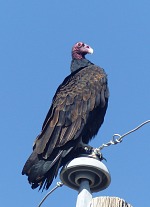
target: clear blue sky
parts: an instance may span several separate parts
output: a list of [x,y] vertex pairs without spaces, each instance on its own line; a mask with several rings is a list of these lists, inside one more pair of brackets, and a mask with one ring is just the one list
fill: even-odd
[[[1,146],[0,155],[1,159],[0,182],[0,200],[1,206],[30,207],[36,207],[40,201],[47,192],[42,193],[31,189],[26,177],[21,175],[21,171],[24,164],[32,149],[32,143],[40,130],[55,91],[64,78],[70,73],[70,62],[71,60],[70,51],[73,44],[78,41],[83,41],[93,47],[94,51],[94,55],[88,55],[87,58],[96,64],[104,68],[108,74],[110,93],[109,109],[108,109],[104,124],[97,136],[90,144],[96,147],[110,140],[114,133],[118,133],[122,134],[133,128],[142,122],[150,118],[150,7],[150,0],[128,0],[124,1],[116,0],[112,1],[80,0],[72,1],[68,0],[42,1],[28,0],[24,1],[16,0],[1,0],[0,5],[0,68],[1,72],[0,79],[0,105]],[[95,197],[104,195],[121,197],[136,207],[149,207],[150,187],[150,124],[145,126],[140,130],[125,138],[121,144],[107,148],[102,151],[107,160],[106,164],[110,171],[112,179],[111,184],[108,189],[92,195]],[[43,207],[54,206],[75,206],[77,192],[66,187],[63,187],[54,192],[50,198],[43,204]],[[54,187],[59,178],[52,183]]]

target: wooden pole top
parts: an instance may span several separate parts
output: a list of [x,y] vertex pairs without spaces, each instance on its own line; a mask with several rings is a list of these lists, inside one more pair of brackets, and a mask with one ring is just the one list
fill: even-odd
[[132,206],[124,200],[120,198],[116,197],[112,197],[107,196],[103,197],[97,197],[92,199],[92,202],[91,207],[134,207]]

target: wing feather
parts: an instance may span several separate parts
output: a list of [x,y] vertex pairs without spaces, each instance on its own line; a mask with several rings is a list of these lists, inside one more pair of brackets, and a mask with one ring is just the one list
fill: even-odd
[[47,143],[48,143],[49,139],[51,136],[53,132],[54,128],[55,127],[52,127],[48,126],[44,133],[43,131],[38,137],[35,142],[35,143],[34,147],[37,153],[37,154],[41,154],[43,153]]
[[54,115],[50,122],[50,127],[55,127],[59,119],[59,110],[57,110],[57,107],[54,113]]
[[43,155],[43,158],[47,159],[50,155],[55,147],[58,139],[59,139],[62,127],[61,129],[61,126],[59,126],[55,127],[55,128],[52,135],[50,136],[53,138],[49,139],[49,141],[46,146],[44,150],[45,151]]
[[47,159],[55,149],[66,145],[65,144],[74,139],[79,138],[86,124],[89,119],[89,115],[93,110],[99,106],[104,107],[105,103],[106,94],[109,94],[106,90],[106,76],[103,71],[103,70],[96,66],[90,66],[80,71],[69,79],[64,83],[60,85],[56,92],[55,96],[54,96],[52,105],[47,115],[43,125],[41,133],[35,142],[36,150],[38,154],[44,153],[43,154]]

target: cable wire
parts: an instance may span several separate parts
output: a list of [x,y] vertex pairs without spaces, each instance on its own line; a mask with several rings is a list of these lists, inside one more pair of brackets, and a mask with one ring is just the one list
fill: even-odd
[[50,194],[54,192],[58,187],[62,187],[63,185],[63,183],[61,182],[57,182],[57,184],[52,190],[48,192],[42,200],[37,207],[40,207],[42,204]]
[[[130,134],[131,133],[132,133],[139,129],[150,122],[150,120],[148,120],[144,122],[139,125],[135,128],[122,135],[118,134],[114,134],[112,138],[112,140],[111,140],[105,144],[103,144],[98,148],[96,149],[100,151],[101,150],[105,147],[107,147],[111,145],[115,145],[122,142],[124,137]],[[118,139],[114,137],[120,137]]]

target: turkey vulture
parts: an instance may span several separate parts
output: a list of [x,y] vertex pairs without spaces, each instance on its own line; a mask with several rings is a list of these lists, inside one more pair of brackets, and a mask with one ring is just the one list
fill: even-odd
[[66,164],[70,160],[79,155],[81,146],[88,143],[97,133],[104,120],[105,115],[108,103],[108,99],[109,93],[107,85],[107,76],[103,69],[95,65],[85,58],[85,55],[89,53],[93,53],[93,49],[88,45],[82,42],[78,42],[73,46],[72,51],[71,74],[67,76],[57,90],[53,98],[51,107],[50,108],[43,124],[41,132],[35,140],[32,153],[26,162],[22,171],[22,174],[26,174],[28,176],[28,180],[33,189],[39,187],[39,188],[48,189],[54,179],[57,175],[59,168]]

